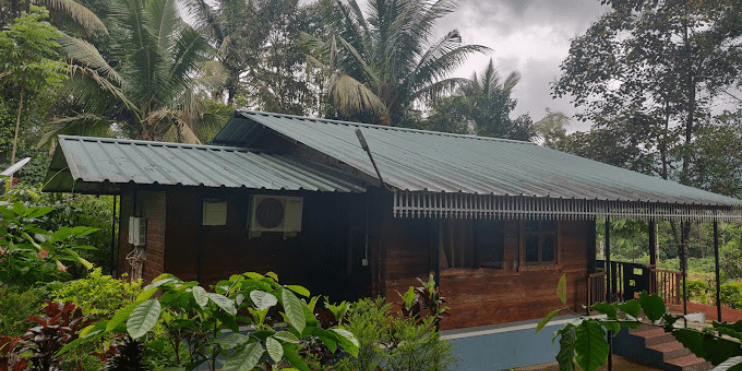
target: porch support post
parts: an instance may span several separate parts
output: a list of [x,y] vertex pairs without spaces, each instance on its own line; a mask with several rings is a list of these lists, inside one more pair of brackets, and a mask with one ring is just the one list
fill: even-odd
[[718,229],[718,221],[714,218],[713,227],[713,232],[714,236],[713,240],[714,242],[715,264],[716,293],[717,317],[717,321],[720,322],[722,321],[722,313],[720,293],[720,289],[721,281],[720,283],[719,254]]
[[605,270],[607,286],[606,295],[607,295],[606,300],[608,303],[612,302],[612,275],[611,268],[610,245],[610,217],[606,215],[605,222]]
[[[683,307],[684,315],[687,315],[687,258],[687,253],[685,237],[685,226],[686,222],[682,220],[681,225],[681,264],[682,276],[683,298]],[[687,319],[684,318],[684,324],[687,328]]]
[[111,236],[110,259],[110,273],[111,277],[117,278],[117,269],[116,244],[116,222],[117,214],[116,216],[117,206],[117,196],[113,194],[113,205],[111,225]]
[[[605,263],[605,269],[607,280],[607,302],[610,303],[612,302],[612,273],[610,255],[610,226],[611,224],[609,215],[605,217],[605,254],[606,258]],[[607,336],[609,347],[608,362],[607,360],[608,367],[608,371],[612,371],[612,344],[613,332],[609,329]]]
[[656,235],[657,231],[657,226],[654,220],[650,220],[648,225],[649,241],[650,265],[656,267],[658,258],[657,239]]

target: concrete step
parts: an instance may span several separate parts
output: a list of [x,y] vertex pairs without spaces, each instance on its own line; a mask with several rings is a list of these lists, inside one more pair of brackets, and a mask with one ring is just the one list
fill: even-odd
[[673,341],[648,346],[645,348],[659,353],[664,361],[667,362],[668,360],[685,356],[691,354],[691,351],[683,346],[679,341]]
[[664,362],[670,366],[672,371],[709,371],[712,367],[711,363],[706,361],[705,360],[692,354],[671,359]]
[[665,332],[663,328],[657,328],[656,328],[638,332],[634,332],[632,335],[637,337],[643,339],[645,347],[648,346],[675,341],[674,337],[671,333]]

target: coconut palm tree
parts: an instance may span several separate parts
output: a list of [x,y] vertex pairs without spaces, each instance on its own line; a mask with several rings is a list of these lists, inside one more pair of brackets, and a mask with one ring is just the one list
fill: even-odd
[[211,48],[201,34],[186,24],[179,18],[174,0],[119,0],[112,4],[113,15],[120,30],[112,38],[114,45],[110,62],[103,57],[93,45],[82,40],[70,37],[63,37],[60,43],[72,61],[66,95],[70,97],[77,113],[66,117],[60,117],[50,123],[41,142],[47,141],[58,133],[105,131],[112,127],[117,128],[127,136],[147,140],[161,140],[198,143],[196,124],[199,120],[198,84],[211,85],[221,81],[219,73],[211,73],[197,82],[194,76],[205,76],[198,73],[206,61],[205,55]]
[[449,31],[444,37],[431,42],[433,27],[438,20],[455,9],[456,0],[369,0],[367,16],[362,12],[356,0],[350,0],[347,5],[335,0],[334,13],[328,16],[330,32],[325,40],[304,34],[303,42],[312,52],[312,60],[330,75],[327,94],[336,117],[363,119],[395,126],[405,126],[407,116],[414,103],[426,101],[454,88],[467,79],[445,78],[464,62],[469,54],[486,50],[483,46],[461,44],[461,34],[456,30]]

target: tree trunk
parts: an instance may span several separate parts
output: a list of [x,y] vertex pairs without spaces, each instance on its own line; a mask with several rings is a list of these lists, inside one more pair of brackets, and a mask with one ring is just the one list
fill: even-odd
[[[20,96],[15,129],[14,137],[11,155],[10,165],[15,164],[15,158],[17,149],[17,145],[20,128],[21,114],[22,116],[23,101],[25,89],[25,82],[21,84]],[[13,189],[13,174],[10,174],[9,189]]]

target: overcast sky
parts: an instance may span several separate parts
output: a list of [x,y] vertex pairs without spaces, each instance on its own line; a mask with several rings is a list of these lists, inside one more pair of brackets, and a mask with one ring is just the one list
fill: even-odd
[[[517,71],[523,76],[513,92],[518,102],[514,116],[529,113],[535,122],[544,117],[546,108],[572,115],[575,111],[568,99],[553,100],[550,94],[550,83],[558,78],[560,62],[567,56],[571,39],[584,33],[609,8],[601,6],[599,0],[461,0],[459,7],[455,12],[440,20],[435,35],[440,36],[455,28],[461,32],[464,43],[485,45],[493,50],[487,55],[473,56],[456,75],[469,78],[472,72],[483,70],[491,57],[503,79],[512,71]],[[568,131],[589,129],[586,124],[577,123],[573,120]]]

